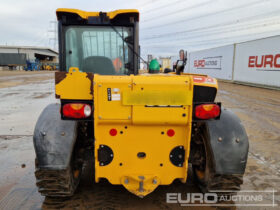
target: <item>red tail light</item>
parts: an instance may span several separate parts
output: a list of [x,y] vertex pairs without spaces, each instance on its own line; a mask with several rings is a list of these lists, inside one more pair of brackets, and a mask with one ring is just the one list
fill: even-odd
[[220,116],[220,111],[221,113],[220,106],[216,104],[202,104],[200,105],[195,106],[195,117],[199,119],[205,119],[203,120],[209,119],[216,118]]
[[92,113],[92,109],[90,105],[89,104],[75,103],[70,103],[63,105],[62,111],[64,116],[70,118],[80,119],[83,118],[88,118],[91,114]]

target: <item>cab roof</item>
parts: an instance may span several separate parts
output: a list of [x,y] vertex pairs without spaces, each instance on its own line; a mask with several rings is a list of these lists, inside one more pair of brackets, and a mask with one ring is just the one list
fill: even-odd
[[106,13],[106,15],[110,18],[108,19],[113,19],[119,15],[125,15],[132,14],[137,17],[137,21],[139,21],[139,11],[135,9],[122,9],[109,12],[88,12],[76,9],[74,9],[60,8],[56,10],[57,18],[59,20],[60,20],[63,14],[72,14],[77,15],[83,19],[89,19],[89,17],[99,17],[101,13]]

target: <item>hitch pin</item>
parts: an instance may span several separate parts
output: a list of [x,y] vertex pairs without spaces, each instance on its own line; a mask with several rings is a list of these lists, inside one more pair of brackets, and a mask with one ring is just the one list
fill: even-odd
[[146,178],[143,176],[139,176],[139,178],[141,181],[139,183],[139,192],[144,192],[144,185],[143,180]]

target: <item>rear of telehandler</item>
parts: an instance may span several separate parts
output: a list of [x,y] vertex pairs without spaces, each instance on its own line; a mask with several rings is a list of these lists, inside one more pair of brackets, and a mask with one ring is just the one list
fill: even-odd
[[96,183],[103,178],[107,179],[111,184],[122,185],[135,195],[142,197],[150,193],[159,185],[170,185],[176,178],[186,183],[188,167],[192,166],[195,175],[201,188],[205,192],[213,190],[239,190],[246,165],[248,150],[248,141],[246,133],[240,121],[231,111],[221,108],[221,104],[214,102],[218,87],[216,79],[203,75],[195,75],[180,73],[138,75],[139,48],[138,43],[138,26],[139,14],[137,10],[119,10],[107,13],[97,12],[87,12],[71,9],[57,9],[57,15],[59,27],[60,72],[55,72],[55,86],[56,98],[60,99],[61,104],[51,104],[46,107],[39,118],[34,131],[34,145],[36,153],[36,176],[39,192],[46,196],[72,196],[79,182],[85,161],[88,159],[87,152],[91,151],[94,168],[94,174]]

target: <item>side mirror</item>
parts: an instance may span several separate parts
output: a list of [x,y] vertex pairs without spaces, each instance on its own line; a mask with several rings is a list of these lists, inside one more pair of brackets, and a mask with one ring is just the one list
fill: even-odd
[[178,75],[182,74],[180,73],[184,71],[185,63],[185,61],[183,60],[177,60],[175,70],[177,75]]
[[184,61],[186,64],[187,60],[187,51],[185,51]]
[[185,59],[185,52],[182,48],[179,52],[179,56],[180,60],[184,61]]

